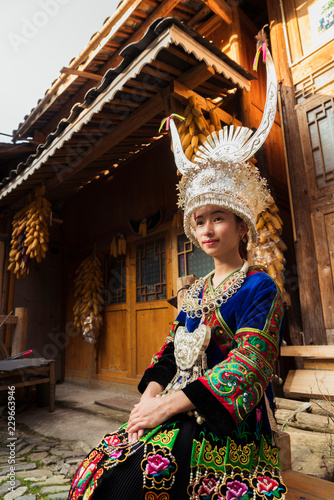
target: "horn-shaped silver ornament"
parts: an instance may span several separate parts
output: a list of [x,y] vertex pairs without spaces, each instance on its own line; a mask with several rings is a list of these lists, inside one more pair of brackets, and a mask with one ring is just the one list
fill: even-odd
[[196,165],[189,160],[187,158],[184,153],[179,135],[176,126],[172,117],[170,117],[169,125],[171,130],[173,149],[176,166],[183,176],[184,175],[190,176],[190,173],[196,169]]
[[172,118],[170,120],[170,124],[175,161],[178,169],[183,175],[189,177],[200,169],[200,164],[208,160],[240,162],[244,162],[254,155],[263,144],[269,133],[275,118],[277,102],[277,79],[274,64],[269,50],[267,48],[266,55],[267,93],[265,107],[261,123],[257,131],[253,134],[252,130],[246,127],[225,126],[219,133],[215,132],[208,136],[206,141],[199,149],[194,163],[187,159],[184,153],[176,126]]

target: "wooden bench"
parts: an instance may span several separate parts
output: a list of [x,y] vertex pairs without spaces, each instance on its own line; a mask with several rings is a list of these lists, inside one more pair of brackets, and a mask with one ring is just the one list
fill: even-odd
[[334,483],[291,470],[287,470],[282,472],[283,479],[288,489],[286,500],[334,500]]
[[[0,360],[0,391],[8,391],[8,386],[14,385],[16,389],[25,387],[38,386],[41,384],[49,384],[49,412],[55,411],[55,361],[42,358],[8,359],[8,348],[4,343],[0,342],[0,352],[3,357],[7,356],[7,359]],[[11,356],[14,356],[25,350],[27,338],[28,316],[28,310],[25,308],[16,308],[13,315],[5,316],[0,314],[0,324],[14,325],[11,349]]]
[[300,357],[304,360],[304,369],[290,370],[284,384],[283,389],[285,396],[289,398],[308,398],[334,400],[334,345],[309,345],[307,346],[283,346],[281,349],[281,356]]
[[8,386],[15,386],[15,389],[23,387],[35,386],[41,384],[49,384],[49,411],[52,412],[55,410],[55,364],[54,360],[47,360],[43,358],[29,358],[27,359],[17,359],[11,360],[9,359],[0,361],[0,391],[8,391]]

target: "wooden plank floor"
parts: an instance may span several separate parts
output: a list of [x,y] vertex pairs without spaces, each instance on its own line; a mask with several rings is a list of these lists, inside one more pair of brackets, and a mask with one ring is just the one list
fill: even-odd
[[285,500],[334,500],[334,483],[317,478],[304,474],[290,470],[285,470],[282,474],[285,483],[288,489],[288,493]]

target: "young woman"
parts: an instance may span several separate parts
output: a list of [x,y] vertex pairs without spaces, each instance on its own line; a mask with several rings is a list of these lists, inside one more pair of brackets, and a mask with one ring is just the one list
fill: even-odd
[[[250,130],[244,129],[221,131],[218,137],[214,132],[199,153],[197,163],[190,162],[184,155],[174,122],[170,120],[176,164],[183,176],[179,186],[179,204],[184,210],[184,230],[189,239],[213,258],[214,271],[191,286],[184,297],[182,308],[161,350],[154,357],[138,386],[143,398],[132,411],[128,423],[112,434],[107,434],[82,463],[74,478],[69,498],[73,500],[131,500],[135,499],[154,500],[234,500],[285,499],[286,488],[281,479],[278,451],[275,444],[270,382],[278,355],[283,323],[283,304],[280,290],[263,268],[249,266],[239,255],[239,243],[248,235],[256,241],[256,217],[268,205],[269,193],[256,168],[248,164],[247,160],[263,143],[275,116],[275,93],[271,87],[276,84],[275,73],[269,72],[267,64],[267,74],[271,75],[267,82],[268,96],[264,117],[258,130],[248,141]],[[268,63],[272,71],[270,54]]]
[[[274,445],[268,419],[265,392],[278,354],[279,332],[282,324],[283,310],[281,295],[274,281],[261,268],[249,267],[240,257],[239,244],[247,232],[247,224],[232,212],[217,205],[208,205],[197,210],[194,217],[196,239],[201,247],[214,260],[214,272],[199,284],[201,291],[194,311],[181,311],[161,351],[155,356],[152,364],[146,371],[139,385],[143,394],[140,402],[132,411],[127,426],[112,434],[107,434],[82,464],[73,482],[70,498],[125,500],[135,498],[149,500],[218,499],[263,499],[285,498],[286,489],[280,477],[278,452]],[[189,334],[197,330],[204,317],[204,324],[210,328],[211,338],[206,352],[208,368],[204,374],[181,389],[161,397],[157,397],[174,377],[177,370],[174,351],[174,337],[185,324]],[[212,300],[225,303],[211,308]],[[197,307],[201,309],[197,317],[192,316]]]

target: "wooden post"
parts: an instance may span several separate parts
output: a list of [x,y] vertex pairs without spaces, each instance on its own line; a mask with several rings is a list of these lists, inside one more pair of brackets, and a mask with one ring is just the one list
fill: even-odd
[[231,58],[239,64],[243,64],[242,37],[239,14],[239,9],[237,0],[232,0],[231,4],[232,14],[231,34],[230,39],[231,54]]
[[[0,304],[2,304],[3,290],[3,286],[5,271],[4,267],[5,261],[5,243],[4,241],[0,241]],[[0,311],[1,314],[3,312],[1,311]]]
[[90,373],[89,384],[92,384],[96,377],[97,367],[97,352],[96,343],[91,343],[90,346],[89,369]]
[[[9,286],[8,293],[7,314],[11,313],[13,309],[14,298],[15,286],[15,276],[11,271],[9,274]],[[11,326],[7,324],[6,327],[5,344],[8,349],[10,348],[11,344]]]
[[55,408],[55,385],[56,381],[55,374],[55,361],[51,361],[49,365],[49,410],[50,412],[54,412]]
[[277,438],[277,446],[278,444],[280,462],[282,471],[291,469],[292,467],[291,449],[290,436],[287,432],[281,431],[279,431]]
[[11,352],[11,356],[12,356],[24,351],[26,348],[27,341],[28,321],[28,308],[16,307],[15,310],[15,316],[17,316],[18,320],[14,328],[12,347]]
[[270,25],[271,46],[277,74],[278,81],[281,82],[280,95],[282,106],[282,114],[281,119],[284,123],[285,139],[296,226],[296,235],[295,248],[298,271],[299,292],[304,335],[306,344],[327,344],[321,300],[314,238],[312,229],[310,201],[298,124],[295,108],[295,100],[294,85],[290,68],[288,64],[279,2],[275,0],[267,0],[268,14]]
[[[7,270],[9,262],[9,253],[6,254],[6,247],[5,242],[0,242],[5,244],[4,248],[5,250],[3,264],[3,268],[0,267],[2,276],[1,290],[0,295],[1,295],[0,308],[0,314],[7,315],[11,310],[8,311],[8,301],[9,287],[10,277],[11,273]],[[0,340],[5,344],[6,332],[6,325],[3,325],[0,330]],[[0,265],[1,267],[1,262]]]
[[180,312],[182,307],[183,298],[186,292],[188,287],[192,285],[196,280],[197,278],[193,275],[189,276],[183,277],[178,277],[177,282],[177,291],[178,289],[177,298],[178,312]]

